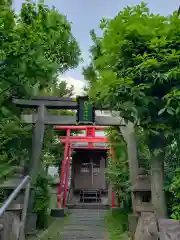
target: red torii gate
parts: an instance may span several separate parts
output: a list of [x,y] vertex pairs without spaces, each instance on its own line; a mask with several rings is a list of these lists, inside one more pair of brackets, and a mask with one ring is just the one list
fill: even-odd
[[[64,145],[64,154],[60,175],[60,182],[58,187],[57,200],[57,207],[60,208],[62,207],[65,208],[67,203],[67,197],[69,172],[71,155],[73,149],[101,149],[109,151],[112,156],[113,154],[112,148],[108,147],[102,147],[98,146],[98,147],[94,146],[94,143],[107,143],[109,142],[107,137],[99,137],[95,136],[95,131],[98,130],[104,130],[104,127],[96,126],[56,126],[55,129],[58,130],[65,130],[66,132],[66,136],[60,136],[60,140]],[[71,136],[71,131],[76,131],[74,130],[79,131],[85,130],[86,134],[86,136]],[[88,147],[76,147],[71,144],[76,143],[81,143],[88,143]],[[112,207],[115,207],[115,195],[113,190],[112,193]],[[65,183],[63,188],[64,179],[65,177]]]

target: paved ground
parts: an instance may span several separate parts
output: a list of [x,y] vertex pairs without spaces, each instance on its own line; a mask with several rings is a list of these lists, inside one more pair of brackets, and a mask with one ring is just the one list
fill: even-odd
[[107,240],[108,236],[104,221],[104,216],[107,210],[95,209],[76,209],[74,210],[70,210],[73,212],[64,220],[55,220],[51,226],[50,226],[49,230],[40,235],[39,237],[33,238],[33,240],[37,239],[42,240],[96,240]]

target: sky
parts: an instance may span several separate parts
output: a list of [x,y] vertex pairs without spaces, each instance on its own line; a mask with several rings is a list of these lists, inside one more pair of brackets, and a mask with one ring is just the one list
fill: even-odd
[[[54,6],[62,13],[67,16],[68,20],[72,23],[72,33],[79,43],[82,52],[82,56],[84,60],[84,63],[80,65],[75,69],[69,71],[65,73],[65,76],[72,81],[72,80],[83,80],[82,70],[82,66],[88,64],[89,60],[89,48],[92,44],[89,32],[91,29],[95,29],[96,32],[99,33],[99,28],[100,18],[105,17],[112,18],[116,16],[118,12],[128,5],[135,5],[141,3],[141,0],[45,0],[45,2],[49,7]],[[171,14],[175,10],[177,10],[180,4],[180,0],[146,0],[150,9],[154,13],[159,13],[163,15]],[[19,10],[23,0],[14,0],[14,6],[17,11]],[[81,81],[75,83],[81,85]]]

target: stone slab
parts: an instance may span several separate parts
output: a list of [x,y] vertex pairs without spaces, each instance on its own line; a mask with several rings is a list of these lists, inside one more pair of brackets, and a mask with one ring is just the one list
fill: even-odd
[[155,214],[154,214],[150,212],[148,213],[142,213],[140,217],[139,218],[137,226],[136,231],[134,238],[134,240],[159,240],[158,231],[157,225],[156,218]]
[[180,221],[176,220],[168,219],[160,219],[158,220],[160,235],[160,240],[179,240],[180,238]]
[[28,213],[27,215],[25,227],[25,234],[30,234],[36,230],[37,222],[37,214],[35,213]]
[[139,216],[135,214],[129,214],[128,217],[129,229],[129,233],[130,231],[131,236],[135,236],[133,235],[135,234],[138,222]]
[[10,212],[5,212],[1,219],[0,220],[0,224],[2,224],[4,226],[0,233],[1,240],[18,240],[19,234],[20,223],[20,219],[18,215],[16,213]]
[[51,216],[57,218],[63,218],[66,214],[66,210],[63,208],[54,208],[56,209],[51,209]]

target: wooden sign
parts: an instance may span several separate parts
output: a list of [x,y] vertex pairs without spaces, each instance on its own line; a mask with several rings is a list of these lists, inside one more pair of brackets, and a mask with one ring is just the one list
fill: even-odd
[[89,101],[88,97],[78,97],[77,101],[78,105],[77,114],[77,120],[78,124],[85,124],[85,125],[89,124],[91,124],[89,125],[94,124],[95,120],[95,111],[94,107]]

